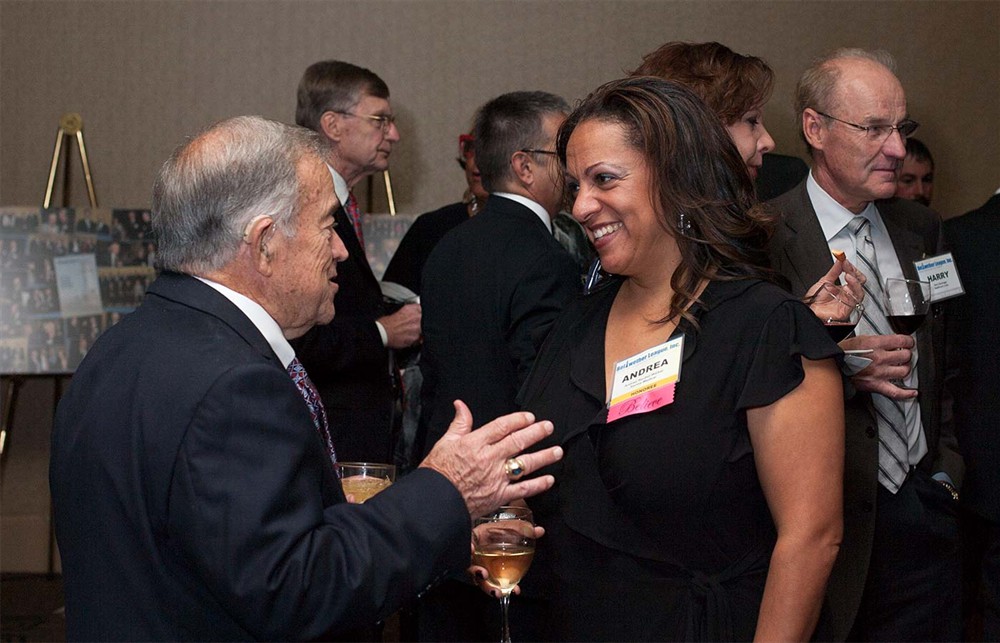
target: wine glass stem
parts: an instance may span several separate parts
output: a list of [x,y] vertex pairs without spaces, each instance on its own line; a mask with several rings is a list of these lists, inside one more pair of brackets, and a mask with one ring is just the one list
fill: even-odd
[[510,597],[510,593],[501,593],[500,600],[501,609],[502,629],[501,643],[511,643],[508,616]]

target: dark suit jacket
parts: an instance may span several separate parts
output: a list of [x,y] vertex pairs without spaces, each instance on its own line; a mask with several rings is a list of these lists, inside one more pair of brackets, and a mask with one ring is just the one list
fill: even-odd
[[[824,614],[816,633],[818,640],[845,640],[858,609],[871,553],[876,499],[878,451],[877,426],[869,394],[855,391],[849,386],[845,410],[846,437],[844,505],[844,536],[839,556],[829,580]],[[783,214],[771,243],[770,254],[773,267],[790,281],[793,293],[802,296],[832,265],[832,256],[803,180],[797,187],[769,203]],[[919,466],[929,472],[945,471],[957,485],[961,484],[963,468],[957,449],[951,423],[943,421],[942,390],[944,379],[943,349],[944,329],[938,308],[917,333],[921,417],[929,451]],[[891,238],[904,274],[911,279],[916,277],[913,261],[941,252],[942,242],[939,218],[931,210],[912,201],[894,198],[875,202]]]
[[532,210],[507,198],[491,195],[483,212],[454,228],[436,245],[424,268],[421,299],[423,307],[422,328],[424,339],[420,366],[423,375],[421,433],[425,433],[424,452],[428,451],[446,429],[454,415],[452,400],[461,399],[469,405],[477,426],[516,409],[515,396],[528,373],[545,334],[564,305],[580,290],[579,274],[573,261]]
[[771,153],[762,155],[762,164],[755,182],[759,201],[766,201],[784,194],[800,183],[809,174],[809,167],[804,161],[797,157]]
[[462,498],[445,478],[423,468],[362,506],[347,505],[305,403],[268,343],[245,315],[212,288],[188,276],[165,272],[150,288],[142,305],[101,337],[83,361],[58,409],[52,439],[50,481],[65,587],[67,634],[70,640],[191,640],[306,639],[342,634],[385,617],[441,573],[468,565],[470,522]]
[[981,208],[945,222],[944,227],[966,294],[947,302],[949,366],[954,365],[958,375],[949,385],[955,393],[953,403],[956,430],[967,467],[967,473],[962,492],[963,503],[994,522],[1000,522],[1000,400],[997,394],[996,376],[1000,371],[1000,347],[996,335],[997,321],[1000,317],[1000,263],[997,256],[1000,245],[1000,195],[994,195]]
[[383,344],[374,321],[386,314],[379,284],[370,267],[348,216],[341,207],[335,214],[336,228],[349,254],[349,258],[337,265],[339,290],[335,298],[336,316],[330,324],[317,326],[292,343],[303,365],[318,389],[327,411],[332,435],[340,460],[349,461],[391,462],[391,430],[395,393],[390,371],[390,352]]
[[394,282],[404,286],[419,295],[421,291],[421,279],[424,266],[432,250],[448,231],[470,218],[465,203],[458,202],[421,215],[415,220],[400,242],[383,276],[383,281]]

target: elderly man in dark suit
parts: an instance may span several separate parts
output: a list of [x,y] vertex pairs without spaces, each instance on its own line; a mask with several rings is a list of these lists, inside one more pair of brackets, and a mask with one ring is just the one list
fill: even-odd
[[[510,457],[551,431],[551,423],[532,423],[527,413],[507,416],[471,434],[472,417],[460,402],[453,426],[421,467],[363,505],[348,505],[335,475],[336,448],[323,405],[288,341],[333,318],[337,263],[347,257],[332,218],[338,203],[313,133],[255,117],[241,117],[218,124],[177,151],[162,169],[154,191],[154,220],[164,272],[150,288],[140,308],[102,336],[87,355],[60,404],[53,433],[50,480],[65,586],[67,633],[69,640],[298,640],[337,636],[358,638],[358,629],[385,617],[445,573],[467,567],[470,557],[470,517],[552,485],[551,477],[514,482]],[[519,457],[528,473],[559,457],[558,451]]]
[[[553,237],[551,221],[562,203],[562,172],[555,154],[555,137],[570,108],[562,98],[543,92],[512,92],[487,102],[477,113],[474,126],[475,154],[484,187],[491,194],[482,212],[452,229],[435,247],[425,265],[422,279],[423,329],[421,416],[417,445],[423,443],[425,451],[437,443],[448,424],[447,409],[455,398],[466,400],[475,415],[486,416],[501,408],[506,413],[516,409],[515,396],[531,368],[540,343],[563,306],[581,287],[576,263]],[[482,628],[497,607],[476,589],[453,582],[425,600],[419,619],[420,640],[488,640],[495,630]],[[523,599],[519,605],[521,636],[532,637],[528,607]]]
[[398,376],[394,372],[392,351],[416,344],[420,336],[420,305],[410,303],[389,314],[385,307],[378,282],[366,258],[362,227],[362,213],[352,190],[364,178],[387,169],[392,148],[400,138],[389,100],[389,90],[384,81],[371,71],[346,62],[330,60],[315,63],[305,70],[298,89],[296,123],[320,133],[325,145],[324,156],[332,176],[336,195],[343,207],[334,214],[339,233],[350,256],[338,266],[338,314],[332,322],[318,325],[293,344],[314,381],[327,408],[342,460],[388,462],[391,458]]
[[[970,536],[966,553],[981,579],[983,600],[983,631],[980,640],[991,641],[1000,640],[1000,463],[1000,397],[996,393],[996,377],[1000,369],[1000,348],[996,336],[996,320],[1000,318],[1000,264],[997,260],[997,251],[1000,246],[1000,190],[978,209],[944,222],[944,227],[966,294],[947,301],[949,365],[955,366],[958,375],[953,379],[955,428],[967,467],[962,502],[973,513],[967,522]],[[979,579],[974,579],[973,586],[979,586]]]
[[855,336],[840,343],[844,349],[869,350],[870,363],[851,377],[846,412],[845,516],[843,544],[828,586],[827,605],[816,634],[819,639],[882,640],[956,640],[960,634],[956,508],[962,468],[950,423],[942,418],[943,326],[937,309],[912,336],[893,333],[886,321],[882,291],[886,278],[916,277],[913,261],[939,253],[942,243],[939,218],[932,211],[913,202],[894,199],[896,175],[905,154],[905,138],[917,125],[908,119],[905,94],[892,70],[893,62],[886,52],[839,50],[813,64],[803,75],[796,90],[796,106],[813,163],[810,175],[795,189],[771,202],[784,214],[770,248],[774,267],[789,279],[795,292],[802,294],[831,267],[831,250],[840,250],[867,275],[865,313]]

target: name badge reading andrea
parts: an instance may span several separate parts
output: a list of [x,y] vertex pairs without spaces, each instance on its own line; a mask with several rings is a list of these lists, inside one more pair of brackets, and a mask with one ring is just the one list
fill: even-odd
[[652,348],[618,362],[614,365],[614,374],[607,422],[612,422],[629,415],[649,412],[674,402],[675,385],[678,381],[683,354],[683,334]]
[[953,257],[951,253],[945,253],[940,255],[916,261],[914,263],[919,279],[930,283],[931,291],[930,301],[936,303],[965,293]]

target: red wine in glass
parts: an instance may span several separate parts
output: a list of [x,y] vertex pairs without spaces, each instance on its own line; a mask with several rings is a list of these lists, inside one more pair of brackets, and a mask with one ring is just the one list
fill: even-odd
[[926,312],[922,314],[906,315],[903,314],[897,315],[888,314],[887,318],[890,326],[895,333],[905,335],[909,335],[915,332],[922,324],[926,316]]
[[838,343],[849,336],[854,331],[857,324],[857,321],[852,322],[825,322],[824,325],[829,335],[833,341]]

